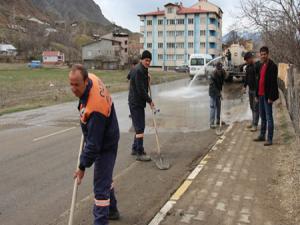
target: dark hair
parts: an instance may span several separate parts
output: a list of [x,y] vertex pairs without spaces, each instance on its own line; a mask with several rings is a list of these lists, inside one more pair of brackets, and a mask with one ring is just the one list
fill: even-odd
[[133,58],[132,63],[132,65],[137,65],[139,63],[139,59],[137,58]]
[[264,46],[260,48],[260,53],[263,52],[264,52],[268,54],[269,54],[269,48],[266,46]]
[[81,75],[82,75],[84,80],[86,80],[88,77],[88,72],[86,68],[81,64],[74,64],[72,67],[71,71],[72,73],[76,71],[80,71]]
[[244,56],[244,60],[246,60],[254,57],[253,53],[251,52],[247,52]]

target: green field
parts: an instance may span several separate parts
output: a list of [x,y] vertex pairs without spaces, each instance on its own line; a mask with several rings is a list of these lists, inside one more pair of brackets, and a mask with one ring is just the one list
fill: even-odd
[[[14,112],[29,109],[51,105],[65,102],[75,100],[69,88],[68,79],[69,68],[53,68],[31,69],[27,68],[26,65],[20,65],[0,64],[0,115],[6,113]],[[128,72],[127,70],[121,71],[104,71],[96,70],[90,72],[94,73],[102,79],[112,93],[115,92],[124,91],[128,89],[128,84],[126,78]],[[158,72],[151,72],[153,84],[155,84],[169,81],[188,77],[184,74],[171,72]]]

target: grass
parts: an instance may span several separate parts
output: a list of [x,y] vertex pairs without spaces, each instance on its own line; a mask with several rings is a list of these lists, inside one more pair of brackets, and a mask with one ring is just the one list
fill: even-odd
[[[68,79],[69,68],[65,67],[57,68],[52,68],[30,69],[25,66],[27,65],[4,64],[0,64],[0,115],[13,112],[20,111],[57,104],[69,101],[76,100],[76,99],[72,94],[69,88]],[[125,91],[128,89],[128,84],[126,78],[128,72],[127,70],[121,71],[104,71],[96,70],[90,72],[94,73],[102,79],[112,93],[116,92]],[[188,76],[185,74],[170,72],[157,72],[151,71],[152,79],[152,83],[155,84],[185,78]]]

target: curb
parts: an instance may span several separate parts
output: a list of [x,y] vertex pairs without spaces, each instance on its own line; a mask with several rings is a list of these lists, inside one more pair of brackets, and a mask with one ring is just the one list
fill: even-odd
[[171,197],[164,205],[160,210],[148,224],[149,225],[158,225],[162,222],[169,212],[176,204],[186,192],[189,188],[190,186],[200,173],[211,157],[210,156],[210,152],[215,151],[219,148],[216,147],[221,144],[226,138],[226,134],[231,131],[232,127],[233,129],[233,124],[231,124],[226,130],[222,136],[216,142],[211,148],[208,152],[196,167],[183,182],[180,186]]

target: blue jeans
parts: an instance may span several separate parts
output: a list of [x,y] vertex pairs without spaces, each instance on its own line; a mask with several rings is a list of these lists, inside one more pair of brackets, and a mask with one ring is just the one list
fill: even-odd
[[250,106],[252,113],[252,126],[258,127],[256,126],[258,126],[259,118],[259,103],[255,101],[256,95],[256,91],[249,90],[249,98]]
[[259,108],[261,120],[261,127],[260,136],[265,138],[267,129],[268,129],[268,133],[267,140],[271,142],[272,142],[273,138],[274,128],[273,111],[272,107],[272,103],[268,103],[268,99],[264,96],[259,96]]
[[220,121],[221,104],[221,101],[220,96],[213,96],[215,97],[210,97],[210,125],[214,125],[215,121],[216,119],[217,121],[217,125]]

